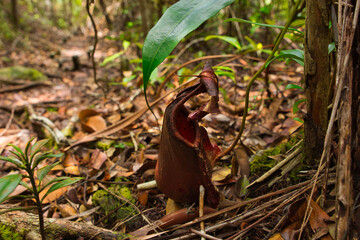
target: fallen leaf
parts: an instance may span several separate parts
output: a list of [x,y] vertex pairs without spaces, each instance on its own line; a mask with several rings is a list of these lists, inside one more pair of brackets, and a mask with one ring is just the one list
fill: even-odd
[[77,214],[77,211],[72,207],[68,204],[60,204],[57,206],[61,214],[61,215],[63,218],[75,215]]
[[92,109],[86,109],[79,112],[79,117],[82,128],[86,131],[91,133],[94,132],[106,129],[106,122],[102,116],[96,111]]
[[227,167],[223,167],[215,169],[212,173],[212,177],[211,179],[213,182],[218,181],[222,181],[230,177],[231,175],[231,168]]
[[106,154],[98,149],[95,149],[92,154],[90,159],[90,163],[93,169],[99,170],[103,164],[108,158]]

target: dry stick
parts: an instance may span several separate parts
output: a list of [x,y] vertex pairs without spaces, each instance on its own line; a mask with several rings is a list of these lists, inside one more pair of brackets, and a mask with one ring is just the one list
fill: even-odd
[[218,160],[227,154],[234,149],[241,137],[245,126],[246,117],[248,112],[249,98],[250,90],[253,84],[257,78],[263,71],[267,66],[265,65],[272,59],[280,44],[286,32],[292,21],[296,16],[297,10],[299,6],[303,0],[298,0],[292,10],[289,18],[286,24],[279,35],[275,42],[274,47],[271,53],[264,64],[262,66],[255,74],[249,82],[248,86],[247,86],[245,98],[245,106],[243,114],[241,126],[239,132],[234,141],[229,148],[224,151],[218,155],[215,159],[216,162]]
[[201,236],[201,239],[205,239],[206,237],[206,239],[215,240],[221,240],[221,239],[214,237],[203,232],[198,231],[194,229],[190,229],[191,232],[197,235]]
[[[204,185],[200,185],[199,190],[199,217],[203,217],[204,213],[204,202],[205,190],[203,186]],[[205,228],[204,221],[201,221],[200,224],[201,233],[204,233],[205,235]],[[205,240],[205,238],[203,237],[201,237],[201,240]]]
[[[314,177],[313,176],[314,182],[309,198],[303,222],[304,222],[309,212],[311,200],[314,194],[315,190],[316,183],[321,170],[324,168],[323,162],[325,158],[330,147],[330,141],[331,131],[333,127],[335,119],[335,115],[336,115],[340,100],[341,94],[343,87],[344,77],[345,71],[342,69],[346,66],[348,66],[349,57],[352,44],[357,23],[359,14],[360,5],[359,1],[357,1],[355,10],[354,15],[350,38],[348,42],[348,49],[343,62],[340,54],[338,61],[338,69],[336,79],[336,81],[338,84],[337,90],[330,119],[326,133],[324,145],[318,169]],[[343,44],[344,31],[345,25],[340,26],[342,29],[341,34],[339,37],[339,47]],[[303,224],[302,226],[299,235],[298,239],[300,240],[303,229]],[[339,3],[339,8],[341,8],[342,1],[340,0]],[[341,20],[339,17],[338,22],[339,20],[339,24]],[[348,3],[344,6],[347,7]],[[341,13],[341,9],[339,10]],[[341,52],[338,53],[341,54]]]
[[10,116],[5,128],[0,134],[0,137],[4,135],[6,133],[10,126],[12,122],[12,120],[14,116],[15,109],[13,108],[12,108]]
[[97,78],[96,65],[94,56],[96,49],[96,48],[98,41],[98,35],[96,25],[94,20],[90,12],[90,5],[89,0],[86,0],[86,10],[89,17],[91,21],[92,25],[94,29],[94,41],[93,48],[91,54],[92,68],[93,66],[94,81],[97,86],[103,91],[104,95],[105,99],[106,97],[106,89],[98,82]]
[[[264,215],[262,214],[254,215],[263,210],[275,204],[277,204],[294,195],[294,193],[299,192],[299,190],[294,190],[296,191],[293,191],[271,200],[265,203],[258,207],[246,212],[237,215],[229,219],[225,219],[225,220],[221,222],[206,228],[206,231],[209,232],[214,231],[220,228],[222,228],[230,224],[233,224],[239,221],[247,221],[249,222],[260,218]],[[188,235],[182,237],[187,237],[192,235],[190,234]]]
[[149,224],[151,224],[151,223],[148,218],[144,215],[143,214],[139,208],[134,204],[127,199],[123,197],[117,195],[111,191],[106,188],[103,184],[99,183],[98,184],[99,186],[116,198],[126,202],[126,203],[130,204],[133,208],[137,210],[140,215],[141,213],[142,218]]
[[298,188],[299,187],[306,185],[310,183],[310,180],[303,182],[296,185],[295,185],[266,194],[250,200],[237,203],[236,203],[232,206],[222,209],[214,213],[206,215],[200,218],[200,217],[197,218],[191,221],[174,228],[171,230],[174,230],[186,227],[212,218],[218,216],[222,214],[239,208],[247,205],[248,204],[256,202],[264,199],[284,193],[291,191]]
[[242,236],[248,231],[256,225],[263,221],[263,220],[267,218],[276,212],[287,204],[291,202],[298,197],[303,194],[311,188],[311,186],[306,186],[300,191],[299,192],[288,199],[287,199],[278,206],[263,217],[259,219],[255,222],[250,225],[236,234],[235,234],[229,238],[228,239],[228,240],[233,239],[238,239]]

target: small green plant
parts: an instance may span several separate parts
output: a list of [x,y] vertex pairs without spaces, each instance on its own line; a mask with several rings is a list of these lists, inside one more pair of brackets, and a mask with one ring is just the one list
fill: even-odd
[[[47,174],[57,165],[62,161],[59,161],[36,170],[40,163],[49,158],[57,158],[62,156],[64,154],[54,154],[50,151],[42,152],[41,148],[48,142],[48,139],[41,140],[31,144],[34,139],[33,137],[27,144],[24,151],[14,145],[8,144],[15,149],[11,151],[12,155],[7,157],[0,155],[0,159],[14,164],[20,169],[25,170],[27,174],[16,174],[10,175],[0,178],[0,203],[1,203],[8,199],[9,194],[14,191],[14,190],[19,184],[27,188],[32,194],[28,196],[19,195],[16,197],[31,198],[35,199],[36,207],[38,211],[39,219],[40,233],[43,240],[46,239],[45,235],[42,203],[47,195],[56,190],[70,185],[82,179],[83,178],[56,177],[58,178],[53,179],[45,184],[42,184],[42,181]],[[40,193],[44,191],[48,186],[49,188],[40,200]],[[18,210],[29,210],[29,208],[14,208],[9,211]],[[23,179],[29,179],[32,186],[29,186]],[[36,185],[36,177],[39,183]],[[1,213],[9,212],[7,211],[0,212]]]

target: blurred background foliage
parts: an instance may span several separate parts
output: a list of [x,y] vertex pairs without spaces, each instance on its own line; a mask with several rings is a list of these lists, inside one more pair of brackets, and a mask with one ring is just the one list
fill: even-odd
[[[267,53],[262,49],[270,49],[273,42],[280,30],[276,28],[271,28],[240,22],[225,22],[230,18],[238,18],[248,20],[255,23],[263,23],[273,25],[284,25],[294,1],[278,0],[273,1],[267,0],[237,0],[232,4],[223,10],[215,17],[207,21],[199,28],[187,36],[175,50],[174,55],[181,51],[187,44],[192,43],[188,50],[194,55],[190,57],[199,57],[205,55],[232,53],[237,50],[256,49],[255,55]],[[64,33],[64,37],[74,34],[86,34],[92,28],[85,9],[85,1],[77,0],[1,0],[0,5],[0,47],[4,48],[15,41],[20,43],[19,38],[26,38],[27,33],[36,32],[38,28],[52,28],[61,29]],[[169,6],[175,3],[175,0],[155,0],[151,1],[141,0],[95,0],[92,14],[93,14],[101,37],[113,40],[121,47],[126,40],[141,50],[146,35]],[[303,39],[301,34],[291,32],[286,35],[288,45],[301,46]],[[304,26],[304,13],[299,12],[297,20],[293,22],[293,27],[300,29]],[[225,41],[224,37],[230,37],[237,41],[238,46]],[[211,37],[215,35],[223,38]]]

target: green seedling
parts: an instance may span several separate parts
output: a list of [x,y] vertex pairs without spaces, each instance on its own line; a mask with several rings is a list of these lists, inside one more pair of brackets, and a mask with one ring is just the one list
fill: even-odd
[[[36,207],[28,208],[14,208],[1,212],[0,213],[3,213],[16,210],[29,210],[37,207],[39,219],[40,233],[43,240],[46,239],[44,227],[44,222],[42,204],[46,196],[52,192],[63,187],[65,187],[75,183],[83,178],[56,177],[58,178],[53,179],[45,184],[41,184],[45,176],[57,165],[61,163],[61,160],[41,168],[37,169],[40,163],[49,158],[59,158],[64,154],[54,154],[49,151],[42,152],[41,148],[50,140],[47,139],[41,140],[31,144],[35,138],[32,138],[27,144],[24,151],[15,145],[9,144],[15,150],[11,150],[12,155],[7,157],[3,156],[0,156],[0,160],[9,162],[15,165],[20,169],[25,170],[26,174],[16,174],[10,175],[0,178],[0,204],[10,198],[8,197],[15,189],[18,185],[22,185],[30,191],[31,195],[27,196],[19,195],[16,197],[30,198],[35,199]],[[40,200],[40,193],[49,187],[48,189]],[[30,186],[22,179],[29,179],[32,186]],[[38,180],[38,184],[36,184],[36,179]]]

